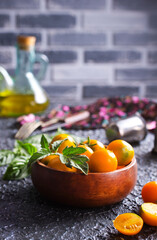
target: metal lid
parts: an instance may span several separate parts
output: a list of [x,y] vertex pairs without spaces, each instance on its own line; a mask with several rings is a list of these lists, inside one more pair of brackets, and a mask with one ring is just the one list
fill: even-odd
[[36,37],[32,36],[23,36],[21,35],[17,37],[17,43],[20,49],[22,49],[26,50],[30,48],[30,47],[35,45],[36,39]]

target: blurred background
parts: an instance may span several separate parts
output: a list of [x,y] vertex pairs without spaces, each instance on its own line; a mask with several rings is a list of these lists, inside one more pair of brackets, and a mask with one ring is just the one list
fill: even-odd
[[52,0],[0,0],[0,64],[8,70],[13,76],[16,65],[16,36],[20,34],[37,36],[36,51],[46,54],[49,59],[49,65],[47,73],[41,84],[48,90],[52,92],[52,101],[58,101],[77,102],[82,101],[89,102],[101,97],[108,96],[116,96],[135,95],[140,97],[157,98],[157,16],[156,12],[157,8],[157,0]]

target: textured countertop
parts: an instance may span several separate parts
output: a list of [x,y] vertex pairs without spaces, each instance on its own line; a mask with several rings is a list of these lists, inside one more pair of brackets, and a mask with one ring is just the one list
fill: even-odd
[[[145,139],[138,145],[133,145],[138,165],[138,178],[137,183],[133,191],[122,201],[116,204],[99,208],[86,209],[82,209],[58,206],[48,202],[40,196],[33,186],[30,178],[17,181],[3,181],[2,176],[5,170],[5,166],[0,168],[0,240],[49,240],[53,239],[58,240],[62,239],[69,240],[107,240],[111,239],[118,240],[144,239],[155,240],[157,239],[157,228],[148,226],[145,224],[141,232],[137,235],[132,237],[128,237],[118,233],[116,229],[114,229],[112,221],[119,214],[127,212],[131,212],[138,213],[140,205],[143,203],[141,196],[141,190],[143,185],[148,181],[157,180],[157,154],[156,156],[151,153],[153,147],[154,137],[150,132]],[[15,121],[14,119],[0,119],[0,149],[12,149],[14,142],[14,136],[16,132]],[[99,139],[106,144],[107,142],[104,129],[99,130],[73,131],[72,132],[81,136],[88,136]]]

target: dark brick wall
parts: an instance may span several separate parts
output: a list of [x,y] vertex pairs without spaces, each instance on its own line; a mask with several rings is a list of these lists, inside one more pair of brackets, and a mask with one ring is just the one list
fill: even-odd
[[41,84],[47,88],[50,84],[54,91],[54,99],[60,100],[65,98],[72,102],[76,101],[94,99],[105,96],[137,95],[140,97],[150,97],[157,98],[157,0],[69,0],[0,0],[0,64],[7,69],[13,74],[16,64],[16,54],[15,47],[17,35],[21,34],[28,35],[35,35],[37,39],[36,46],[36,51],[46,54],[49,59],[49,65],[47,73]]
[[138,11],[155,11],[155,10],[157,7],[157,1],[155,0],[131,0],[133,1],[127,0],[113,0],[113,4],[115,9],[127,10]]
[[93,97],[102,97],[106,96],[113,97],[121,95],[131,95],[129,96],[137,95],[139,91],[139,88],[137,87],[129,87],[129,88],[126,86],[116,86],[118,87],[112,86],[99,86],[92,85],[88,86],[84,86],[83,91],[83,97],[86,98],[90,98],[92,94]]
[[48,8],[57,9],[73,9],[77,10],[92,9],[90,10],[95,9],[93,10],[98,9],[100,9],[105,8],[106,4],[106,0],[90,1],[92,0],[77,0],[79,1],[73,0],[68,0],[70,1],[64,0],[48,0],[48,5],[47,3]]
[[0,8],[3,9],[16,9],[14,10],[21,9],[39,9],[40,7],[40,1],[38,0],[25,0],[27,1],[21,0],[0,0]]
[[76,20],[75,16],[70,15],[66,14],[40,14],[32,15],[26,14],[28,15],[17,15],[16,21],[17,27],[22,28],[26,27],[27,28],[44,28],[48,29],[55,28],[70,28],[75,26],[76,24]]
[[117,50],[95,51],[91,50],[89,51],[85,51],[84,56],[84,60],[87,64],[88,62],[101,63],[116,63],[120,62],[125,63],[134,62],[138,62],[140,61],[142,56],[141,52],[137,51],[121,51]]

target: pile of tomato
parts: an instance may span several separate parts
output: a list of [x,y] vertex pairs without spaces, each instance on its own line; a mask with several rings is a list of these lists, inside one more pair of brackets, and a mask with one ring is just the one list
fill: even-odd
[[[75,141],[71,135],[67,134],[57,134],[52,140],[50,144],[50,148],[52,147],[51,146],[54,142],[59,140],[63,140],[56,152],[59,153],[63,153],[64,148],[73,146],[74,147],[80,147],[85,149],[86,151],[81,155],[86,155],[89,159],[88,163],[89,167],[89,172],[110,172],[120,168],[122,168],[129,164],[132,160],[134,156],[134,150],[132,146],[130,144],[123,140],[115,140],[111,142],[108,146],[105,145],[101,142],[97,140],[93,139],[89,139],[82,142],[77,145],[76,145]],[[77,172],[81,170],[79,170],[73,167],[71,168],[68,167],[60,161],[60,159],[58,155],[51,155],[41,160],[41,162],[54,169],[64,171]]]
[[[58,153],[63,153],[63,150],[67,147],[80,147],[86,150],[83,154],[88,157],[89,172],[110,172],[124,167],[130,163],[134,157],[134,149],[130,144],[123,140],[115,140],[110,143],[106,146],[101,142],[97,140],[93,139],[89,139],[77,144],[71,135],[67,134],[57,134],[52,140],[50,144],[50,150],[52,145],[52,144],[59,140],[63,140],[56,151]],[[157,226],[157,181],[149,182],[143,186],[141,194],[144,202],[140,208],[140,216],[134,213],[124,213],[116,217],[116,218],[113,222],[114,226],[117,230],[123,234],[128,235],[134,235],[140,232],[143,226],[144,222],[149,225],[153,226]],[[56,169],[62,171],[79,172],[81,171],[73,167],[71,168],[68,167],[60,161],[59,155],[51,155],[40,160],[44,164],[51,168]]]

